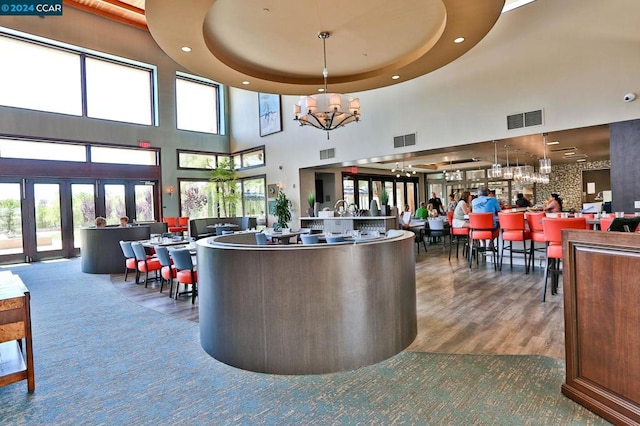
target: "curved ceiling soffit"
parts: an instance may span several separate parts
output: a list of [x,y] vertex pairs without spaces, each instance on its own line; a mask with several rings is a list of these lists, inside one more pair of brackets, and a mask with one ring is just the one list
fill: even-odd
[[[233,0],[191,0],[187,6],[181,2],[156,1],[146,3],[146,18],[150,33],[156,42],[172,59],[192,72],[230,86],[261,92],[294,95],[306,95],[317,91],[323,84],[322,72],[323,58],[322,43],[316,36],[321,31],[328,31],[332,36],[326,41],[329,90],[340,92],[357,92],[397,84],[431,72],[457,59],[478,43],[496,24],[505,0],[406,0],[399,2],[384,0],[354,0],[339,3],[339,9],[326,13],[326,3],[309,0],[274,0],[256,3]],[[458,45],[452,41],[461,36],[466,39]],[[191,52],[182,52],[182,46],[190,46]],[[392,75],[399,75],[400,79],[392,80]]]

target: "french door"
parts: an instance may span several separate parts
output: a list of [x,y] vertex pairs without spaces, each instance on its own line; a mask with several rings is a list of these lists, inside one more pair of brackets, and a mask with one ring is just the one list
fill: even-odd
[[80,227],[93,226],[96,216],[105,216],[110,225],[118,225],[120,216],[127,215],[132,219],[145,220],[155,220],[158,212],[156,182],[94,180],[88,179],[30,179],[0,178],[0,263],[28,262],[54,258],[78,256],[80,246],[79,233]]

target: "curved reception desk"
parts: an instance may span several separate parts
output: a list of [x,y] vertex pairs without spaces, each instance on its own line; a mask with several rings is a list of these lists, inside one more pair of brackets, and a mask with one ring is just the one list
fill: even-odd
[[134,226],[130,227],[80,228],[81,247],[80,251],[81,259],[81,268],[82,272],[100,274],[122,273],[124,270],[124,257],[119,243],[122,239],[124,241],[147,240],[150,238],[150,226]]
[[379,362],[398,353],[411,344],[417,334],[414,238],[414,233],[400,231],[398,236],[378,239],[363,243],[257,246],[254,233],[235,234],[197,241],[199,315],[201,345],[212,357],[231,366],[252,371],[277,374],[320,374],[354,369]]

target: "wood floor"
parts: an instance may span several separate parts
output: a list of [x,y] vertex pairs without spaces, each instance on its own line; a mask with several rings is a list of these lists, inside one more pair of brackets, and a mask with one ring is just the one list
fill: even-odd
[[[479,354],[538,354],[564,360],[564,325],[562,288],[557,296],[548,294],[545,304],[540,301],[544,270],[538,266],[532,273],[525,275],[524,266],[514,266],[512,271],[506,257],[502,272],[495,272],[489,261],[469,269],[465,258],[456,259],[454,251],[451,262],[448,261],[448,249],[439,246],[429,246],[427,254],[421,246],[416,262],[418,336],[408,350],[431,352]],[[192,305],[190,296],[182,296],[177,301],[169,297],[166,285],[163,294],[159,293],[159,284],[151,282],[146,290],[143,285],[135,285],[132,275],[125,284],[124,274],[111,276],[114,285],[125,297],[148,308],[173,316],[198,322],[198,304]]]

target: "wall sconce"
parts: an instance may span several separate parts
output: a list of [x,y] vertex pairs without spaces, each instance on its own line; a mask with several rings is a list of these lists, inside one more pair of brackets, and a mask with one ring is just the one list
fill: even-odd
[[170,185],[166,187],[165,191],[171,198],[173,195],[174,191],[174,187],[171,185]]

